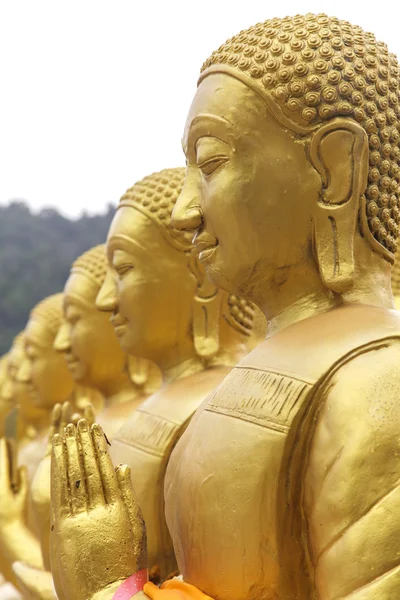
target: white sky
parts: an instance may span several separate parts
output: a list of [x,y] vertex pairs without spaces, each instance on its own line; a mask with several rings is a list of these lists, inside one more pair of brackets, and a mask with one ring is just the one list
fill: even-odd
[[305,0],[272,2],[253,0],[184,0],[0,0],[0,204],[12,198],[25,198],[33,208],[52,205],[69,215],[78,215],[84,208],[92,213],[101,211],[108,202],[117,202],[122,193],[137,180],[154,171],[184,164],[180,141],[184,123],[202,62],[228,38],[249,26],[274,16],[311,12],[326,12],[360,25],[388,44],[391,50],[400,56],[400,3],[394,0],[383,2],[344,0]]

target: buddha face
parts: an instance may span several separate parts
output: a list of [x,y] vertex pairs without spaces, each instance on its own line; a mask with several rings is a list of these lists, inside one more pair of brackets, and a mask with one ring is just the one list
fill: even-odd
[[183,139],[183,145],[187,160],[187,175],[182,193],[174,209],[173,223],[177,228],[193,230],[195,247],[210,277],[217,286],[257,302],[255,287],[261,276],[265,283],[276,286],[286,275],[287,269],[301,264],[311,247],[311,206],[317,201],[320,180],[308,159],[303,145],[295,141],[294,137],[283,128],[268,111],[265,102],[245,84],[226,74],[211,74],[200,83],[188,116]]
[[34,405],[39,408],[51,408],[54,404],[66,401],[73,390],[73,381],[67,367],[64,357],[53,348],[54,336],[49,330],[42,319],[31,318],[25,330],[26,346],[26,354],[28,359],[21,370],[21,378],[31,385]]
[[83,385],[100,388],[114,377],[120,375],[125,365],[126,357],[119,344],[107,314],[98,310],[95,303],[99,288],[92,279],[81,272],[72,272],[66,284],[64,291],[64,323],[59,330],[55,343],[55,349],[63,353],[71,373],[75,381]]
[[8,405],[19,405],[22,417],[29,415],[33,399],[28,385],[24,382],[19,380],[18,374],[21,367],[26,359],[26,355],[22,346],[23,345],[13,345],[8,355],[7,368],[0,394],[4,402],[8,403]]
[[168,243],[160,227],[144,214],[132,207],[122,207],[117,212],[111,225],[108,237],[107,248],[110,270],[96,303],[99,307],[113,312],[111,320],[121,345],[128,353],[152,360],[157,364],[171,348],[186,338],[190,340],[191,305],[196,288],[196,280],[188,268],[188,258],[186,254],[177,250]]

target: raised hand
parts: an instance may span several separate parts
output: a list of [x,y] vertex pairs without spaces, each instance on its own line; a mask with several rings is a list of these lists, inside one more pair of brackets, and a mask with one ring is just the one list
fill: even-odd
[[11,477],[12,469],[15,459],[13,452],[15,451],[5,438],[0,438],[0,531],[7,527],[16,521],[23,522],[27,495],[27,479],[25,467],[19,467],[17,475],[17,485],[13,482]]
[[144,522],[131,485],[129,468],[125,466],[113,468],[102,429],[97,425],[90,426],[86,420],[80,420],[77,427],[71,424],[66,427],[65,436],[55,435],[53,442],[51,476],[51,494],[54,519],[53,530],[51,534],[54,538],[52,560],[52,566],[58,573],[56,588],[58,595],[76,600],[87,600],[124,580],[134,573],[146,567],[146,539]]
[[13,570],[17,580],[18,587],[23,593],[25,598],[31,600],[57,600],[53,584],[53,579],[51,573],[43,570],[32,567],[22,562],[18,561],[13,563]]
[[50,520],[50,481],[51,459],[52,439],[55,434],[63,434],[66,426],[70,423],[77,423],[79,419],[83,416],[92,424],[94,421],[94,411],[92,406],[88,404],[84,409],[83,414],[74,413],[70,402],[66,402],[62,404],[56,404],[53,409],[46,454],[39,464],[32,481],[31,490],[31,496],[40,535],[40,541],[44,564],[46,569],[50,570],[50,552],[49,548]]

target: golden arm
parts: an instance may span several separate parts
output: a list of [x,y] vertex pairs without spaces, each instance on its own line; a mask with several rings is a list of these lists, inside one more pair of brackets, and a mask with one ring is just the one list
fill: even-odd
[[314,574],[317,597],[321,600],[392,600],[400,597],[400,371],[400,349],[394,345],[361,355],[341,369],[328,393],[318,418],[309,454],[305,480],[304,507],[309,543],[309,556]]

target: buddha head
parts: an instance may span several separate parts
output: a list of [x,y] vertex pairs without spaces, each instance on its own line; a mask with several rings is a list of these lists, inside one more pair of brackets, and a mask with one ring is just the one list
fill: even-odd
[[39,302],[32,311],[24,332],[25,340],[26,359],[21,366],[18,373],[19,380],[30,385],[35,406],[39,408],[50,408],[57,403],[61,403],[69,398],[74,388],[74,384],[63,356],[54,349],[54,342],[61,324],[62,314],[63,293],[52,295]]
[[101,244],[84,253],[73,263],[70,274],[65,286],[63,304],[64,320],[59,330],[55,343],[55,349],[64,354],[69,369],[75,381],[81,385],[92,387],[106,393],[111,383],[120,377],[125,372],[126,356],[119,344],[108,315],[96,308],[96,298],[105,278],[107,267],[107,258],[105,244]]
[[30,420],[35,411],[32,404],[33,399],[28,385],[24,382],[20,381],[18,375],[20,369],[26,359],[25,346],[25,339],[24,332],[20,332],[14,339],[5,361],[2,358],[2,383],[0,391],[1,400],[11,408],[18,404],[21,417],[26,421]]
[[226,290],[242,294],[264,308],[267,295],[276,302],[276,310],[318,288],[330,299],[350,298],[357,288],[372,289],[375,280],[390,297],[390,267],[394,260],[400,217],[400,136],[399,67],[395,56],[371,34],[336,18],[309,14],[305,16],[277,18],[256,25],[228,40],[204,63],[183,136],[183,145],[187,160],[187,174],[182,194],[174,210],[173,224],[181,230],[192,231],[199,258],[213,282]]
[[192,235],[175,230],[171,224],[171,212],[181,191],[185,172],[183,168],[164,170],[144,178],[127,191],[122,197],[109,231],[107,245],[109,269],[106,279],[97,299],[97,305],[102,310],[112,312],[111,320],[122,347],[129,353],[154,361],[164,373],[175,366],[177,361],[181,364],[202,365],[225,360],[223,353],[236,355],[251,338],[253,330],[254,309],[248,302],[221,292],[208,280],[201,265],[193,253]]

